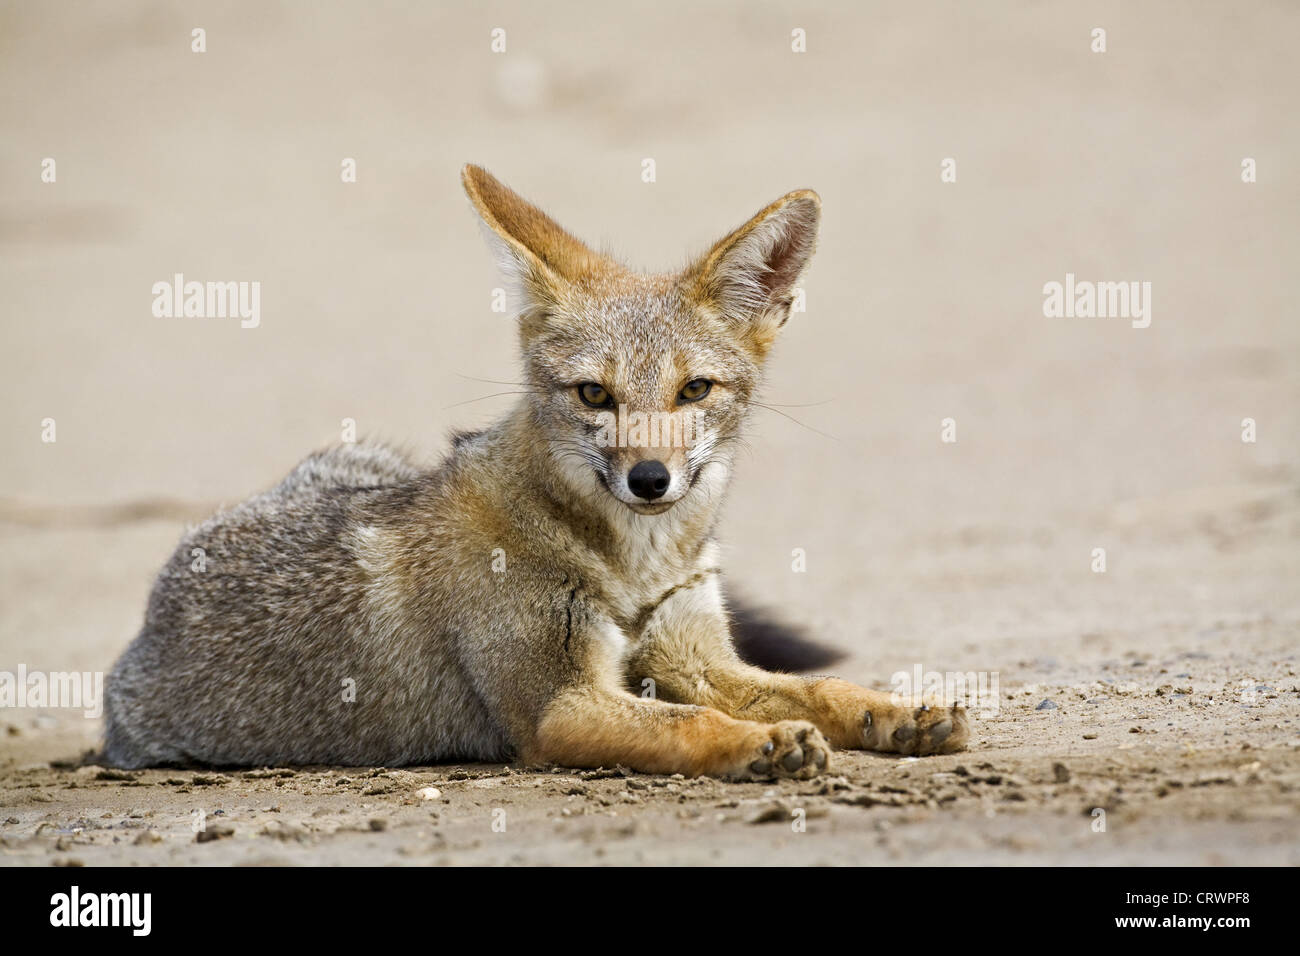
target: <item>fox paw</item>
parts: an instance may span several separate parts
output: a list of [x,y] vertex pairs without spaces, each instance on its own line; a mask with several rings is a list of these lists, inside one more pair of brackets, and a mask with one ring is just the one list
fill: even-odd
[[813,724],[805,721],[782,721],[762,728],[761,740],[750,754],[747,765],[733,775],[738,779],[761,780],[777,778],[807,779],[823,772],[829,765],[830,747],[823,735]]
[[863,716],[862,731],[865,748],[874,751],[912,755],[944,754],[964,750],[970,739],[970,726],[965,708],[959,705],[951,706],[924,705],[915,708],[892,705],[887,708],[868,709]]

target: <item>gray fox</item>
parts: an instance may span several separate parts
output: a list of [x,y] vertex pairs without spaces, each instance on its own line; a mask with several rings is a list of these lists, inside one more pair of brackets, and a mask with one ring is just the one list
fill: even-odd
[[485,431],[459,434],[441,467],[421,470],[393,449],[350,443],[309,456],[273,489],[211,518],[185,536],[153,587],[142,630],[115,665],[107,682],[104,761],[112,765],[395,765],[462,760],[500,760],[750,779],[815,777],[829,766],[832,746],[921,755],[964,749],[970,733],[961,706],[912,706],[841,680],[767,671],[741,659],[731,638],[714,530],[736,447],[766,357],[788,317],[797,282],[814,249],[822,204],[812,190],[794,191],[773,202],[679,274],[640,275],[593,251],[480,167],[466,166],[461,179],[516,297],[526,394],[506,417]]

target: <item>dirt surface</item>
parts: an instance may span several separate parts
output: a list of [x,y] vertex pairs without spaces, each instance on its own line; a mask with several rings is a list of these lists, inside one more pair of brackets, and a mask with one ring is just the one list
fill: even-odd
[[[553,863],[786,865],[791,864],[1299,864],[1300,752],[1295,746],[1300,694],[1293,662],[1268,653],[1267,623],[1221,621],[1181,649],[1109,655],[1110,642],[1097,636],[1082,642],[1092,666],[1064,666],[1052,660],[1023,661],[1014,670],[1035,682],[1006,685],[997,715],[979,720],[979,744],[964,754],[918,759],[841,752],[823,779],[763,785],[635,774],[622,769],[532,771],[494,764],[412,768],[263,768],[245,771],[120,771],[93,765],[27,763],[13,755],[0,772],[0,860],[15,865],[192,864],[420,864]],[[32,755],[75,751],[67,721],[44,715],[9,729],[9,749]]]
[[[917,760],[841,752],[823,780],[769,785],[483,766],[117,772],[82,763],[102,725],[72,709],[0,709],[0,864],[17,865],[235,863],[1300,864],[1300,330],[1294,304],[1300,140],[1294,116],[1300,12],[1293,3],[1006,4],[808,5],[746,4],[744,14],[669,2],[612,20],[606,6],[495,4],[491,12],[435,5],[189,4],[0,4],[0,329],[0,670],[105,672],[137,630],[151,580],[189,520],[273,484],[308,451],[338,439],[342,419],[436,462],[449,429],[490,422],[514,400],[514,330],[489,308],[498,279],[457,182],[461,163],[479,161],[574,230],[644,268],[673,267],[788,189],[816,187],[826,216],[806,300],[783,334],[722,525],[729,581],[848,653],[838,674],[876,688],[912,668],[997,676],[997,711],[978,717],[968,753]],[[151,285],[179,271],[197,279],[262,282],[262,323],[153,317]],[[1152,321],[1044,317],[1042,287],[1070,272],[1084,279],[1152,282]],[[508,53],[489,52],[494,26],[508,29]],[[357,158],[358,182],[340,183],[341,158]],[[193,27],[207,28],[208,53],[189,52]],[[1089,51],[1092,27],[1108,29],[1108,52]],[[41,158],[58,159],[57,183],[40,182]],[[791,28],[807,30],[808,53],[790,53]],[[1258,182],[1241,182],[1242,157],[1258,161]],[[939,181],[944,157],[957,159],[957,182]],[[641,182],[642,158],[657,159],[657,182]],[[953,418],[958,441],[941,442],[941,420]],[[57,442],[41,441],[44,418],[57,420]]]

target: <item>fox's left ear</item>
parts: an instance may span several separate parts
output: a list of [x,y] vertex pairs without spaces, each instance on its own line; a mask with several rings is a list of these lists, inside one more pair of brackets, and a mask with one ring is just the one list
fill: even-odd
[[788,318],[795,286],[814,252],[820,216],[821,198],[811,190],[793,191],[765,208],[744,225],[718,242],[698,263],[688,269],[684,277],[694,299],[715,309],[729,319],[745,324],[756,343],[765,349]]

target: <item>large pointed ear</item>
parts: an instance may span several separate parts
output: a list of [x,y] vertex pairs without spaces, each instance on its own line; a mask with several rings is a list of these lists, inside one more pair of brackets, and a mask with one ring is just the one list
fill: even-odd
[[462,171],[462,182],[466,192],[488,231],[489,240],[503,273],[513,284],[521,316],[563,302],[567,288],[600,271],[607,261],[567,232],[538,208],[525,200],[481,167],[467,164]]
[[748,222],[722,239],[699,261],[686,272],[685,277],[693,297],[729,319],[745,325],[760,344],[767,346],[788,317],[795,287],[814,251],[820,217],[820,197],[810,189],[792,192],[764,208]]

